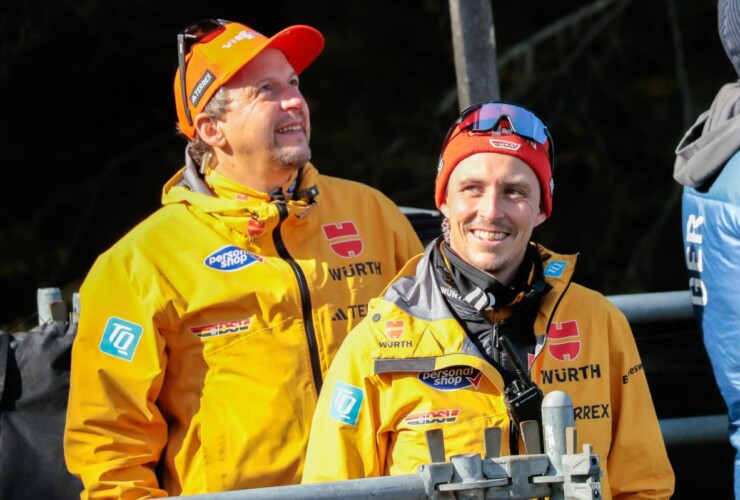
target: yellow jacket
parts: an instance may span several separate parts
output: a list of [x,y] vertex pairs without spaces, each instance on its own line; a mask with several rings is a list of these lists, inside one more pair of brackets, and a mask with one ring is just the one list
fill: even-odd
[[[410,224],[391,201],[377,191],[354,182],[322,176],[309,164],[303,170],[300,180],[283,186],[299,199],[281,203],[264,194],[248,190],[211,171],[206,176],[218,196],[212,195],[190,167],[181,170],[164,188],[163,206],[98,258],[81,289],[82,315],[72,355],[71,386],[65,435],[65,455],[69,469],[83,480],[86,498],[131,498],[213,492],[300,482],[309,427],[322,378],[345,335],[366,313],[369,299],[378,295],[405,262],[423,249]],[[161,490],[154,472],[161,460]]]
[[[503,378],[493,365],[484,360],[446,304],[429,264],[433,242],[422,259],[411,260],[382,297],[371,301],[366,319],[347,337],[330,370],[314,416],[303,481],[312,482],[415,473],[419,464],[431,462],[424,433],[433,428],[442,428],[447,456],[463,453],[483,453],[484,428],[502,426],[501,455],[509,455],[509,419],[503,399]],[[669,498],[674,488],[674,476],[669,463],[641,362],[628,324],[623,314],[600,294],[571,282],[576,257],[555,254],[539,247],[546,280],[553,288],[542,298],[533,328],[538,340],[530,371],[531,378],[545,393],[561,389],[573,398],[579,451],[583,443],[592,443],[603,468],[602,486],[605,498]]]

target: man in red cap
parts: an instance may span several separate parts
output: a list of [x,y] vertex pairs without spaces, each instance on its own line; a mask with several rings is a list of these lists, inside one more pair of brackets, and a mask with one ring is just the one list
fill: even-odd
[[484,428],[502,427],[501,455],[522,453],[527,445],[513,423],[539,418],[539,406],[519,408],[508,404],[504,394],[514,394],[517,360],[542,393],[563,390],[572,397],[579,443],[591,443],[601,459],[604,498],[670,498],[675,484],[642,365],[625,315],[602,296],[571,281],[577,256],[557,254],[531,241],[532,230],[551,215],[553,188],[553,143],[549,132],[537,115],[518,105],[490,101],[467,108],[451,129],[443,146],[435,189],[436,204],[444,216],[443,236],[429,245],[424,255],[410,261],[382,297],[371,301],[367,317],[347,338],[329,370],[313,421],[303,481],[310,482],[414,473],[420,464],[430,462],[425,432],[442,428],[447,456],[464,453],[484,453]]
[[347,333],[366,314],[368,301],[380,292],[408,259],[423,249],[407,219],[387,197],[365,185],[320,175],[309,161],[310,120],[308,107],[299,89],[298,75],[321,53],[324,43],[321,33],[307,26],[292,26],[269,38],[240,23],[207,19],[188,28],[178,35],[179,63],[174,85],[179,131],[188,138],[185,165],[164,187],[163,206],[98,258],[81,289],[81,317],[73,351],[65,446],[67,467],[83,480],[86,498],[133,498],[203,493],[296,483],[301,479],[310,422],[326,370]]

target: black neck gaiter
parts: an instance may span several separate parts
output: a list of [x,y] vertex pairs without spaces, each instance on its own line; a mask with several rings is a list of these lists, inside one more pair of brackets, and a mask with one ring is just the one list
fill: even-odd
[[[536,247],[529,245],[522,263],[511,286],[504,285],[491,276],[471,266],[445,243],[436,249],[433,261],[434,271],[444,297],[471,340],[486,359],[499,369],[507,384],[516,377],[515,365],[502,348],[498,339],[505,334],[512,343],[516,355],[526,371],[528,355],[534,353],[536,342],[533,326],[541,298],[551,287],[543,281],[541,265]],[[493,324],[486,316],[484,310],[508,306],[513,308],[511,316]],[[532,284],[527,283],[533,267],[535,272]]]
[[493,307],[503,307],[509,305],[516,299],[520,292],[524,291],[527,284],[527,279],[532,266],[527,254],[515,277],[511,286],[506,286],[490,275],[470,265],[454,252],[449,245],[445,242],[442,249],[445,257],[450,264],[449,269],[458,290],[464,299],[479,311]]

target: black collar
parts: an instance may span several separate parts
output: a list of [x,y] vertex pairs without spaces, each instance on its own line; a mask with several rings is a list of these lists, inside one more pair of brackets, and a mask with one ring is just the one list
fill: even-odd
[[461,257],[445,242],[442,247],[442,253],[449,264],[448,269],[453,281],[463,300],[479,311],[496,307],[504,307],[520,300],[529,290],[528,279],[534,264],[539,263],[540,273],[535,275],[535,279],[541,275],[541,263],[535,246],[529,244],[523,260],[511,285],[504,285],[492,276],[472,266]]

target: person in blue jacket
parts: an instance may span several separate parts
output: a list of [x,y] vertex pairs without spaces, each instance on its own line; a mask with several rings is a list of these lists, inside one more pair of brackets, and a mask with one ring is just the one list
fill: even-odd
[[[704,343],[711,362],[718,386],[728,408],[730,441],[737,451],[734,466],[734,489],[736,498],[740,498],[740,297],[737,286],[740,281],[740,81],[724,85],[718,92],[709,110],[701,114],[695,123],[687,132],[677,148],[674,178],[684,186],[682,208],[684,253],[689,276],[689,283],[695,315],[703,334]],[[740,78],[740,0],[719,0],[718,7],[719,34],[726,52]]]

